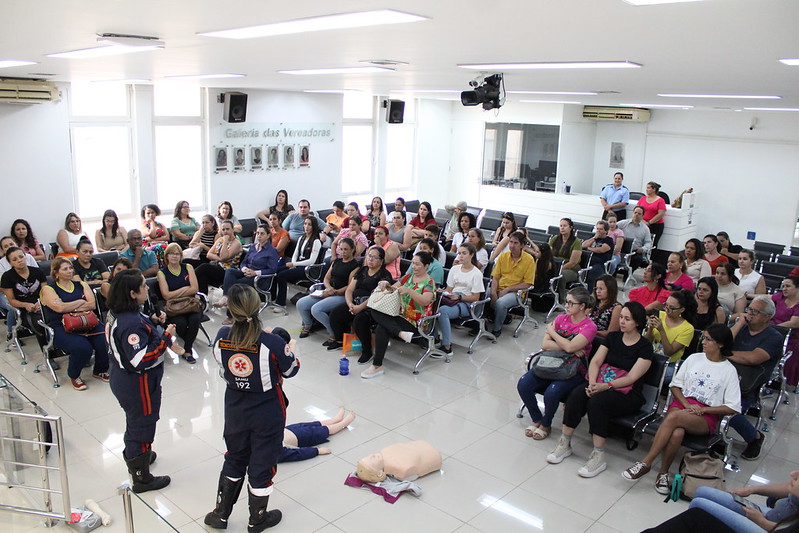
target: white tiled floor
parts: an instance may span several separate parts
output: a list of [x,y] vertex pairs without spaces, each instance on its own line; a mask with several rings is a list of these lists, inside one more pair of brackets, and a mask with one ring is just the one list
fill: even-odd
[[[635,532],[658,523],[686,508],[684,502],[665,504],[653,488],[654,475],[630,484],[618,474],[644,451],[629,452],[619,438],[608,441],[608,471],[593,479],[582,479],[575,474],[592,449],[585,424],[576,432],[574,456],[559,465],[548,465],[544,457],[554,447],[559,427],[547,441],[536,442],[522,435],[530,417],[515,418],[520,403],[515,389],[526,355],[539,347],[544,328],[535,329],[530,321],[516,340],[507,326],[497,345],[482,340],[472,356],[465,353],[470,339],[462,328],[454,331],[455,352],[450,365],[441,360],[428,360],[419,376],[410,373],[420,350],[395,341],[389,349],[385,376],[362,381],[356,361],[351,359],[351,375],[338,376],[338,353],[329,352],[320,344],[326,337],[321,331],[299,341],[302,369],[296,377],[286,381],[289,423],[332,416],[341,405],[358,413],[355,423],[328,442],[334,454],[279,466],[271,505],[284,511],[280,531],[359,532],[363,531],[504,532],[539,530],[565,532]],[[202,517],[213,508],[216,484],[224,450],[222,405],[224,386],[207,346],[198,341],[199,364],[167,362],[161,417],[154,447],[160,454],[153,473],[172,475],[172,484],[160,492],[143,494],[143,498],[179,531],[198,532],[206,530]],[[70,388],[63,369],[58,374],[67,385],[55,390],[45,373],[33,373],[38,350],[28,347],[32,363],[22,367],[16,352],[0,352],[0,372],[50,413],[63,416],[72,502],[75,506],[93,498],[115,517],[113,525],[100,531],[124,531],[121,499],[114,489],[128,478],[121,452],[124,417],[107,384],[90,379],[88,392],[76,392]],[[391,443],[410,439],[427,439],[440,450],[444,458],[442,470],[418,480],[424,491],[420,498],[405,494],[393,506],[367,491],[342,485],[358,459]],[[778,420],[772,424],[761,460],[741,463],[741,472],[727,474],[729,487],[786,479],[788,472],[799,469],[798,426],[795,417],[799,397],[792,395],[792,405],[781,407]],[[42,530],[41,520],[0,512],[0,531]],[[134,507],[137,531],[168,531],[139,503]],[[262,317],[267,325],[282,325],[297,336],[300,324],[293,307],[288,317],[265,312]],[[244,531],[248,515],[244,494],[231,516],[229,531]],[[213,336],[223,316],[214,314],[208,331]],[[13,490],[1,490],[0,502],[14,501]]]

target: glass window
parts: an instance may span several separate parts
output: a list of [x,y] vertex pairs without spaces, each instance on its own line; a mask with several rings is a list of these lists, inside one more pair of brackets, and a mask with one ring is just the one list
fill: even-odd
[[483,184],[523,189],[555,191],[560,126],[554,125],[519,124],[492,123],[485,126],[485,134],[483,160]]
[[357,193],[372,190],[372,175],[373,165],[372,161],[373,143],[373,128],[371,124],[348,125],[344,124],[343,128],[342,151],[342,193]]
[[100,217],[105,209],[115,209],[120,216],[132,213],[132,197],[131,192],[132,170],[130,151],[130,129],[126,126],[73,126],[72,133],[73,155],[78,197],[77,211],[84,217]]
[[182,199],[194,207],[204,207],[203,180],[203,172],[202,127],[197,125],[157,125],[155,129],[155,153],[157,192],[158,205],[165,211]]
[[505,165],[505,178],[518,178],[521,159],[522,145],[522,130],[509,130],[507,135]]
[[77,83],[73,82],[70,86],[70,93],[71,111],[73,116],[88,116],[123,117],[128,116],[128,86],[121,83],[111,83],[95,82]]
[[387,190],[411,188],[414,181],[414,153],[415,129],[413,125],[389,125],[387,129],[386,170],[386,181],[385,186]]
[[154,112],[155,116],[170,116],[175,117],[179,116],[194,117],[199,117],[201,114],[201,89],[194,85],[187,85],[179,83],[163,83],[154,85]]
[[369,119],[373,118],[374,110],[374,98],[371,94],[353,91],[344,92],[343,99],[343,119]]

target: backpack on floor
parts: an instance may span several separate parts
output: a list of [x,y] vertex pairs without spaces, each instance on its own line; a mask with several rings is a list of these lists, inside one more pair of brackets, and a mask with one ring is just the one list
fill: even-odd
[[702,486],[709,486],[724,491],[725,487],[724,473],[725,463],[716,453],[710,450],[704,451],[690,451],[685,453],[680,464],[679,473],[673,481],[671,493],[666,500],[672,499],[676,501],[678,497],[689,501],[694,497],[697,489]]

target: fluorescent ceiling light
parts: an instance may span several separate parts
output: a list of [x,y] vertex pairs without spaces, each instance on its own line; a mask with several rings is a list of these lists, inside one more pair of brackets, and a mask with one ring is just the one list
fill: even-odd
[[83,49],[60,53],[48,54],[47,57],[70,59],[86,59],[90,58],[103,57],[155,50],[164,48],[160,45],[138,46],[133,46],[111,45]]
[[363,92],[359,89],[332,89],[330,90],[305,90],[302,92],[309,93],[334,94],[339,94],[358,93]]
[[799,112],[799,108],[780,108],[758,107],[745,107],[744,110],[761,111],[784,111]]
[[682,3],[702,1],[704,0],[622,0],[629,4],[637,6],[650,5],[668,4],[677,3]]
[[559,104],[581,104],[581,102],[573,101],[564,101],[542,100],[520,100],[520,102],[525,103],[536,103]]
[[389,91],[393,94],[414,94],[418,93],[441,94],[460,94],[461,90],[448,90],[408,89],[397,89]]
[[519,94],[542,95],[598,95],[598,92],[582,92],[560,91],[507,91],[508,94]]
[[346,74],[374,73],[381,72],[394,72],[394,69],[379,67],[342,67],[340,68],[301,69],[293,70],[285,70],[279,71],[277,72],[283,74],[302,75],[323,75]]
[[663,97],[682,98],[705,98],[728,99],[780,99],[780,96],[770,95],[742,95],[726,94],[722,95],[704,94],[670,94],[658,94],[657,96]]
[[795,58],[793,59],[780,59],[779,61],[787,65],[792,66],[799,66],[799,58]]
[[426,17],[387,9],[371,11],[331,15],[307,18],[269,24],[227,30],[197,33],[198,35],[234,39],[243,39],[329,30],[414,22],[429,19]]
[[35,62],[27,61],[11,60],[0,60],[0,68],[7,68],[21,66],[31,65],[38,64]]
[[663,108],[686,109],[691,109],[695,106],[687,105],[681,105],[659,104],[649,104],[627,103],[619,103],[620,106],[630,107],[649,108]]
[[223,73],[219,73],[213,74],[184,75],[165,76],[165,78],[172,79],[211,79],[230,78],[234,78],[245,77],[245,74]]
[[528,63],[507,63],[485,64],[459,64],[457,67],[476,70],[510,70],[555,69],[616,69],[641,68],[642,64],[626,61],[597,61],[595,62],[550,62]]
[[153,81],[150,79],[136,79],[130,78],[128,79],[112,79],[94,80],[90,80],[91,83],[115,83],[134,84],[149,83]]

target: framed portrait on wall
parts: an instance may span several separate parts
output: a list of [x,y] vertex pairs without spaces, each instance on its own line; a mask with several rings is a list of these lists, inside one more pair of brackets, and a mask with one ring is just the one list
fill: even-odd
[[259,145],[260,146],[250,146],[250,170],[261,170],[263,167],[263,147]]
[[279,166],[279,150],[278,146],[269,146],[267,149],[267,167],[270,169],[277,169]]
[[295,149],[294,145],[285,145],[283,151],[283,169],[294,168],[295,156]]
[[610,163],[608,167],[618,169],[625,169],[625,147],[624,143],[616,142],[612,142],[611,144]]
[[228,147],[214,147],[214,164],[215,172],[228,172]]
[[309,167],[310,163],[310,145],[304,145],[300,149],[299,167]]
[[233,170],[236,171],[240,171],[244,170],[245,166],[245,147],[235,147],[233,150],[234,155]]

